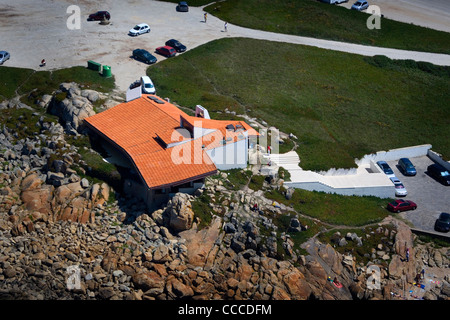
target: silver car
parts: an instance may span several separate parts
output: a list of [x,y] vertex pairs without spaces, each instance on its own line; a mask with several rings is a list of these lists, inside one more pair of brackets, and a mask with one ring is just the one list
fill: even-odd
[[367,9],[369,6],[368,2],[364,0],[358,0],[352,5],[351,9],[361,11]]
[[398,196],[405,196],[407,195],[407,191],[406,189],[400,180],[396,177],[391,177],[390,179],[393,183],[395,187],[395,195]]
[[7,60],[10,58],[10,54],[8,52],[4,51],[0,51],[0,65],[1,65]]
[[150,28],[148,24],[144,23],[143,23],[136,25],[136,26],[129,30],[129,35],[132,36],[137,36],[145,33],[149,33],[150,32]]

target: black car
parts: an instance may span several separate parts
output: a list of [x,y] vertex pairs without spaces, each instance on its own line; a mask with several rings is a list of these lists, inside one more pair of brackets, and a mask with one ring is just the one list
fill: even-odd
[[439,217],[436,221],[435,223],[435,227],[434,227],[436,231],[445,232],[446,232],[450,231],[450,214],[445,212],[442,212]]
[[181,53],[186,51],[186,46],[185,46],[177,40],[173,39],[171,39],[167,41],[166,40],[165,45],[168,46],[173,47],[177,52]]
[[89,16],[87,20],[90,21],[97,21],[110,20],[111,17],[109,12],[107,11],[99,11],[97,12],[89,15]]
[[157,62],[157,58],[147,51],[143,49],[136,49],[134,50],[133,51],[133,58],[140,61],[144,62],[148,64],[152,64]]
[[428,166],[427,171],[430,176],[434,178],[441,183],[446,186],[450,186],[450,174],[448,170],[442,166],[436,163],[432,164],[433,165]]
[[182,1],[177,5],[176,10],[179,12],[188,12],[189,10],[189,9],[188,5],[186,1]]

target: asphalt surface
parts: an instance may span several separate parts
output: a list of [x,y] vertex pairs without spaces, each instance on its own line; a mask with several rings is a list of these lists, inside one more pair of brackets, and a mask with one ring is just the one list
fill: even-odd
[[[417,172],[416,176],[404,176],[397,166],[398,161],[386,161],[390,166],[396,175],[404,185],[408,192],[407,197],[397,197],[395,198],[410,200],[417,204],[417,209],[400,213],[400,216],[408,220],[413,224],[415,228],[426,231],[434,232],[434,224],[436,220],[441,212],[450,212],[450,186],[445,186],[437,181],[426,173],[427,167],[434,162],[426,156],[421,157],[410,158],[415,167]],[[448,232],[446,235],[450,236]]]

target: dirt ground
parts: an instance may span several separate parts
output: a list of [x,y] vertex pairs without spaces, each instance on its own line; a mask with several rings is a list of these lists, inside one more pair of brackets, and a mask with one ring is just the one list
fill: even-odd
[[[73,1],[63,0],[0,0],[0,50],[10,51],[11,59],[4,64],[9,66],[48,70],[80,65],[86,66],[88,60],[93,60],[102,64],[111,66],[111,71],[115,76],[118,89],[124,93],[130,84],[144,74],[148,66],[131,58],[132,49],[143,48],[152,53],[167,40],[171,38],[177,39],[187,46],[188,50],[212,40],[228,36],[241,36],[278,41],[286,41],[345,51],[355,48],[353,53],[364,54],[374,54],[373,50],[360,46],[293,36],[289,37],[282,35],[235,27],[229,24],[228,32],[224,32],[224,22],[210,15],[205,23],[202,8],[190,7],[189,13],[180,13],[175,10],[176,4],[149,0],[125,0],[121,1],[105,0],[100,6],[97,1],[83,0]],[[408,10],[402,5],[407,1],[372,0],[373,4],[379,4],[385,16],[394,18],[394,14],[419,24],[422,20],[437,25],[450,31],[450,0],[425,0],[429,6],[433,2],[432,10],[422,10],[424,0],[408,0]],[[66,24],[73,12],[67,12],[68,7],[75,4],[81,9],[80,29],[70,30]],[[87,16],[98,10],[108,10],[111,14],[111,23],[107,25],[87,21]],[[127,35],[129,29],[141,22],[149,23],[152,32],[134,38]],[[386,49],[386,55],[395,58],[398,50]],[[47,64],[44,68],[39,67],[41,59],[46,59]],[[159,61],[166,59],[155,53]],[[427,57],[420,56],[420,60],[426,61]],[[449,60],[447,55],[443,55],[445,59]],[[351,5],[351,1],[343,5]],[[384,51],[376,54],[384,54]]]
[[[74,4],[74,1],[56,0],[17,0],[13,2],[6,0],[0,0],[0,50],[5,50],[11,53],[11,59],[4,65],[42,70],[55,69],[78,65],[87,65],[87,60],[93,60],[102,64],[111,66],[111,71],[115,75],[117,87],[125,92],[130,83],[146,73],[147,65],[131,58],[132,50],[139,48],[146,49],[161,61],[166,58],[155,53],[156,47],[163,46],[166,41],[172,38],[178,39],[190,49],[223,36],[223,23],[212,17],[208,17],[207,23],[203,23],[203,12],[201,8],[190,8],[190,13],[176,13],[175,4],[155,1],[132,0],[118,1],[106,0],[100,5],[95,1],[75,1],[81,12],[81,22],[80,29],[71,30],[67,28],[67,21],[73,12],[66,13],[68,6]],[[96,21],[88,22],[87,16],[99,10],[108,10],[111,15],[111,24],[103,25]],[[128,37],[128,31],[138,23],[150,24],[151,32],[137,37]],[[42,68],[38,67],[42,59],[46,59],[46,66]]]

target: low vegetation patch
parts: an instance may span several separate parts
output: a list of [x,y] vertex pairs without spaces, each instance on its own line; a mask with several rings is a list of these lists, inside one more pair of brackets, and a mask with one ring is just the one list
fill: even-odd
[[[394,240],[393,236],[395,232],[393,225],[386,225],[381,228],[378,226],[370,226],[360,229],[347,229],[333,230],[319,234],[318,240],[324,243],[328,243],[332,245],[336,251],[342,254],[350,254],[356,258],[356,262],[362,265],[367,265],[367,263],[377,257],[381,265],[387,267],[390,261],[393,248]],[[358,246],[353,239],[351,240],[345,236],[348,234],[355,234],[361,238],[361,242]],[[376,254],[378,253],[385,253],[389,258],[383,261],[381,254]],[[347,239],[344,244],[340,243],[343,238]]]
[[64,82],[77,82],[80,86],[102,92],[110,92],[115,86],[115,82],[114,77],[106,78],[102,77],[98,72],[90,70],[85,67],[79,66],[52,71],[36,71],[29,69],[9,67],[2,66],[0,69],[0,102],[4,100],[10,99],[17,95],[24,95],[26,98],[25,102],[31,103],[35,103],[37,98],[41,97],[44,94],[51,94],[54,90],[58,89],[60,84]]
[[321,222],[335,225],[356,226],[361,226],[381,221],[390,214],[386,209],[386,205],[390,200],[367,196],[362,197],[356,196],[346,196],[335,194],[330,194],[322,192],[309,191],[296,188],[291,199],[287,200],[282,189],[275,189],[266,192],[265,197],[292,207],[298,212],[309,217],[319,219]]

